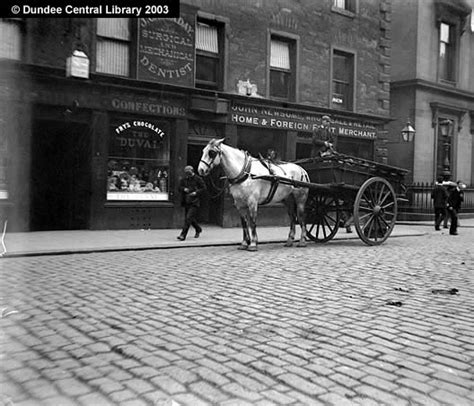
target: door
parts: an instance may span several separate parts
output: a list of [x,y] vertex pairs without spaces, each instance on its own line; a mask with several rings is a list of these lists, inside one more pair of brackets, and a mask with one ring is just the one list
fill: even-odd
[[[206,184],[207,190],[201,201],[200,216],[203,223],[222,225],[223,207],[223,199],[225,184],[225,180],[221,178],[224,176],[222,169],[219,166],[211,171],[210,175],[203,178]],[[206,144],[207,143],[201,144],[188,144],[188,165],[192,165],[196,172],[202,155],[202,151]]]
[[34,124],[32,144],[32,158],[30,179],[31,183],[30,212],[30,231],[87,229],[89,224],[89,216],[91,189],[91,144],[88,126],[80,124],[38,120]]

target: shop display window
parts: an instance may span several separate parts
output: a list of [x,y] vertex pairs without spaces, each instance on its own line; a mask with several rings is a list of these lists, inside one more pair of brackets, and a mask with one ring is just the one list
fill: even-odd
[[130,120],[112,128],[109,143],[109,152],[107,174],[107,200],[160,201],[169,201],[169,133],[167,123],[158,123],[136,120]]

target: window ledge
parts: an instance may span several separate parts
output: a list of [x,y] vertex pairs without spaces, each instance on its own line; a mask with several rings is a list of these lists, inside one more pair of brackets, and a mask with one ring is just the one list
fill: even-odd
[[457,86],[457,82],[455,81],[453,81],[442,79],[439,80],[440,83],[448,86],[455,87]]
[[354,12],[344,9],[333,6],[331,7],[331,11],[336,13],[340,14],[349,18],[355,18],[356,16],[356,14]]

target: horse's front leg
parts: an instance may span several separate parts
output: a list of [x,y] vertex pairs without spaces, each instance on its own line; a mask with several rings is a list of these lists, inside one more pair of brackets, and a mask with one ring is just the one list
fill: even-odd
[[300,226],[301,230],[300,240],[297,245],[297,247],[307,247],[306,236],[305,214],[305,210],[306,196],[305,198],[304,196],[300,198],[296,204],[296,210],[297,220]]
[[256,228],[257,226],[257,204],[249,206],[249,218],[248,216],[249,224],[250,228],[251,238],[250,244],[248,248],[249,251],[257,251],[258,249],[258,240]]

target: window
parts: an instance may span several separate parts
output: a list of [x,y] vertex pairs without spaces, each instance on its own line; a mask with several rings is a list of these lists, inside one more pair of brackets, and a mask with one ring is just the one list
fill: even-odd
[[109,153],[107,179],[107,200],[136,200],[158,201],[169,200],[169,168],[170,152],[169,139],[170,133],[167,123],[150,122],[143,120],[131,120],[120,123],[112,128],[109,143]]
[[130,58],[129,54],[130,42],[130,21],[126,18],[97,18],[97,46],[96,53],[97,57],[96,66],[96,72],[110,74],[120,76],[129,76],[130,70]]
[[222,30],[219,25],[212,24],[205,21],[198,21],[196,28],[196,87],[221,90],[222,89],[223,75],[223,50],[220,32]]
[[0,19],[0,36],[2,39],[0,42],[0,58],[3,58],[15,60],[20,60],[22,52],[22,25],[21,27],[22,21],[21,19]]
[[273,37],[272,35],[270,49],[270,97],[287,100],[295,100],[295,76],[294,71],[295,57],[295,43],[296,42],[279,37]]
[[353,108],[354,69],[354,55],[349,53],[334,50],[333,52],[332,93],[331,102],[333,108],[344,110],[352,110]]
[[340,9],[349,11],[353,13],[356,11],[355,8],[355,4],[356,0],[333,0],[333,7],[337,9]]
[[455,69],[456,47],[455,26],[442,22],[441,21],[439,32],[440,32],[439,43],[439,78],[442,80],[454,82],[456,78],[455,77]]

